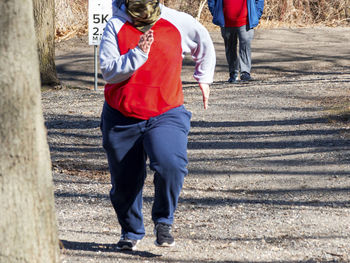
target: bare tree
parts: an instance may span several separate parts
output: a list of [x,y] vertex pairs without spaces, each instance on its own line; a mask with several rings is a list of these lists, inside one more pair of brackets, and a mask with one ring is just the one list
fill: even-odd
[[50,158],[43,118],[40,93],[39,65],[35,38],[32,0],[1,0],[0,5],[0,83],[1,90],[0,103],[0,209],[1,216],[0,225],[0,262],[13,263],[22,262],[50,263],[59,261],[59,253],[54,203]]
[[201,0],[199,6],[197,13],[196,19],[199,21],[200,21],[200,17],[204,7],[207,1],[208,0]]
[[48,0],[44,1],[40,0],[33,0],[34,19],[35,23],[35,29],[37,38],[37,42],[40,65],[40,75],[42,84],[51,85],[55,85],[59,84],[59,81],[57,75],[55,63],[54,58],[55,60],[55,39],[55,0]]

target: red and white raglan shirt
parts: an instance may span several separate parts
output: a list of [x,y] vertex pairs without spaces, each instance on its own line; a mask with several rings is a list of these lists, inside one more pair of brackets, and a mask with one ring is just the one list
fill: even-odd
[[194,77],[199,83],[212,83],[216,61],[214,47],[208,31],[199,22],[189,15],[160,5],[161,11],[161,16],[152,28],[154,36],[154,40],[149,54],[144,53],[138,46],[142,32],[132,26],[130,17],[126,14],[124,4],[118,9],[114,0],[113,5],[113,16],[107,24],[100,46],[100,65],[103,77],[107,83],[105,87],[105,99],[109,106],[119,111],[126,116],[145,120],[159,115],[183,104],[184,100],[182,88],[181,73],[183,57],[186,53],[190,53],[195,62]]

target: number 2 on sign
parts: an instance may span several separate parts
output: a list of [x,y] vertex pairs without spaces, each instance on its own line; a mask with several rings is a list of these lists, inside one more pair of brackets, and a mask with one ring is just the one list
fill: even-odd
[[[99,28],[98,27],[94,27],[93,30],[94,30],[93,35],[95,36],[102,35],[102,33],[99,34]],[[104,31],[104,28],[101,30]]]

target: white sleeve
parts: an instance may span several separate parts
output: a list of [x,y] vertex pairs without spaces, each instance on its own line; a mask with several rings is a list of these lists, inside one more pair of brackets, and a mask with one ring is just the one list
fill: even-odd
[[188,14],[164,7],[164,18],[167,19],[177,27],[181,34],[182,40],[182,47],[183,53],[190,53],[196,65],[195,66],[194,78],[200,83],[207,83],[209,84],[213,82],[216,60],[215,49],[211,38],[206,28],[194,18]]
[[105,29],[100,45],[100,50],[99,54],[100,62],[100,66],[101,70],[104,80],[110,83],[118,83],[123,81],[127,79],[139,68],[147,61],[148,55],[141,50],[138,46],[133,49],[129,50],[126,54],[120,55],[119,49],[117,41],[117,33],[122,25],[122,21],[115,19],[111,19],[108,23]]
[[193,19],[194,29],[196,29],[192,32],[189,32],[186,39],[184,39],[186,45],[190,46],[190,52],[192,57],[196,64],[195,68],[194,77],[199,83],[207,83],[209,84],[213,82],[216,60],[215,49],[211,38],[206,28],[195,19]]

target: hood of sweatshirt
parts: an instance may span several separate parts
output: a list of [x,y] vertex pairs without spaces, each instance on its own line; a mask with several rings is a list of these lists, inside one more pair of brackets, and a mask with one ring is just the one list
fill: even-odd
[[[124,0],[113,0],[112,3],[112,12],[113,16],[115,16],[126,19],[128,22],[132,22],[132,20],[130,16],[126,13],[126,9],[125,2]],[[162,12],[163,6],[162,4],[159,4],[161,12]]]
[[113,0],[112,3],[112,14],[114,18],[115,16],[123,18],[130,22],[132,21],[129,15],[127,15],[126,10],[125,3],[124,5],[124,0]]

